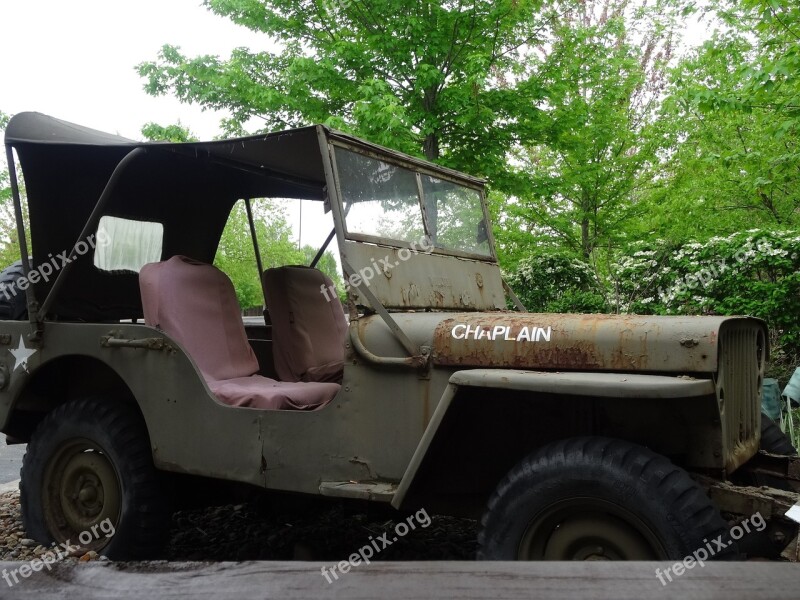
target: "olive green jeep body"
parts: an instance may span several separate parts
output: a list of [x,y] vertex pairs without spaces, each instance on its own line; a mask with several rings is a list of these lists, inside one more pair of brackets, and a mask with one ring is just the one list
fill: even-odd
[[[190,143],[139,143],[27,112],[10,121],[5,141],[14,187],[25,277],[16,286],[27,302],[27,320],[0,321],[0,428],[11,440],[29,443],[21,484],[26,528],[43,541],[62,541],[109,517],[118,533],[95,544],[113,558],[153,554],[162,541],[168,510],[160,504],[161,483],[168,474],[182,474],[277,491],[382,502],[399,509],[482,517],[479,558],[683,558],[734,523],[759,512],[766,528],[738,542],[737,552],[797,558],[797,526],[785,513],[797,500],[798,464],[793,458],[759,453],[761,386],[768,354],[766,324],[748,317],[672,317],[527,313],[501,277],[480,180],[318,126],[233,140]],[[343,365],[334,399],[314,410],[275,410],[225,404],[213,393],[190,352],[169,331],[145,323],[137,268],[115,268],[103,262],[131,239],[104,239],[110,255],[99,257],[103,218],[160,225],[159,251],[156,262],[180,255],[211,264],[234,203],[259,198],[285,198],[322,204],[347,285],[345,337],[340,340]],[[278,381],[270,320],[247,318],[242,321],[264,376]],[[24,173],[28,214],[17,189],[13,150]],[[257,246],[251,268],[262,270]],[[767,479],[781,489],[759,487]]]

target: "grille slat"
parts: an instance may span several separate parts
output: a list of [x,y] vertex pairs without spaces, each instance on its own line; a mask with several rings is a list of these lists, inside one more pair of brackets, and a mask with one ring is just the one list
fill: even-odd
[[761,385],[763,380],[765,350],[764,349],[765,339],[763,329],[756,323],[743,321],[727,322],[720,333],[719,350],[719,369],[717,381],[718,395],[724,435],[723,439],[726,470],[730,473],[745,462],[757,451],[760,434],[760,426]]

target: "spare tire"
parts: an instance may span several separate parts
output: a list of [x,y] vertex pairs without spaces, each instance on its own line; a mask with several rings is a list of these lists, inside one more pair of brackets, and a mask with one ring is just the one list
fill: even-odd
[[19,260],[0,272],[0,320],[23,320],[27,318],[27,300],[25,291],[17,288],[15,284],[20,278],[24,276],[22,261]]

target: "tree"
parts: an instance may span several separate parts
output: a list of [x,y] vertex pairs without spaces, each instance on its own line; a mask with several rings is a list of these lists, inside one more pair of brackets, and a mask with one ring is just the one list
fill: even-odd
[[599,279],[591,265],[577,258],[569,250],[559,249],[543,249],[533,248],[526,257],[522,258],[508,278],[508,282],[528,310],[532,312],[552,312],[556,313],[569,312],[591,313],[608,312],[610,308],[603,280]]
[[659,142],[647,135],[666,81],[665,72],[671,60],[681,16],[679,2],[664,0],[656,3],[601,0],[559,0],[537,17],[546,36],[533,59],[546,96],[539,125],[539,142],[524,145],[514,158],[532,173],[532,185],[508,206],[504,216],[508,224],[497,237],[511,256],[511,265],[531,244],[567,247],[583,261],[596,260],[595,249],[623,245],[628,221],[637,214],[641,186],[647,184]]
[[153,122],[149,122],[140,129],[145,140],[154,141],[187,142],[198,141],[198,138],[186,127],[180,123],[163,126]]
[[251,52],[240,47],[226,60],[213,56],[186,57],[174,46],[164,45],[155,61],[140,64],[137,71],[146,79],[145,90],[154,95],[172,93],[182,101],[230,111],[231,117],[224,122],[225,132],[239,134],[255,119],[261,130],[275,130],[320,122],[361,135],[367,139],[469,172],[490,177],[497,188],[508,191],[519,187],[519,172],[509,169],[505,157],[510,148],[529,131],[529,124],[536,119],[541,90],[524,57],[539,35],[531,16],[540,4],[531,0],[481,0],[472,2],[401,0],[346,0],[325,2],[318,0],[205,0],[205,5],[216,13],[280,43],[280,51]]
[[[749,2],[736,8],[737,19],[724,12],[728,26],[681,62],[674,71],[658,125],[658,135],[667,140],[671,151],[664,155],[659,183],[645,203],[647,217],[642,219],[642,231],[680,243],[690,239],[704,239],[750,228],[791,229],[800,225],[800,185],[798,133],[800,109],[800,89],[794,77],[786,77],[787,64],[798,57],[799,40],[789,43],[771,29],[761,27],[763,17],[746,8],[760,3]],[[676,213],[685,218],[675,220]]]

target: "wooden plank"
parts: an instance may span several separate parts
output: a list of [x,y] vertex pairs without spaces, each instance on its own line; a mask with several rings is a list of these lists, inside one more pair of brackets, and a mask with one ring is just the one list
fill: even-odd
[[[92,599],[153,599],[186,597],[195,599],[246,598],[273,598],[287,600],[302,598],[417,599],[450,598],[460,600],[483,598],[514,598],[647,600],[672,598],[742,600],[762,598],[796,600],[800,597],[800,569],[794,564],[757,562],[737,563],[710,563],[701,568],[697,566],[663,585],[655,575],[656,568],[667,569],[672,563],[615,562],[547,563],[475,562],[376,562],[356,567],[328,583],[321,573],[322,562],[181,563],[150,562],[146,563],[124,563],[54,564],[51,571],[37,572],[10,587],[0,578],[0,598],[34,598],[41,600],[70,597]],[[0,574],[20,567],[21,562],[1,562]]]

